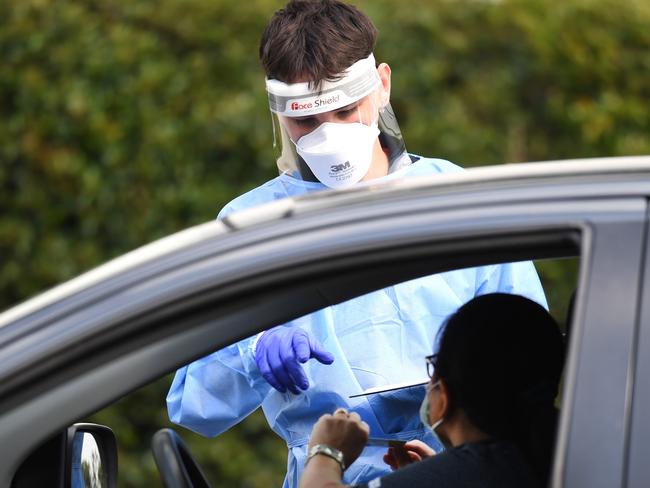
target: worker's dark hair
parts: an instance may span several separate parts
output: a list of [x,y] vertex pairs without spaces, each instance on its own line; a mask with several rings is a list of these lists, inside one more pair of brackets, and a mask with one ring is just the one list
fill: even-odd
[[554,404],[564,363],[564,345],[561,333],[556,322],[546,309],[537,303],[521,296],[498,293],[476,297],[464,305],[450,317],[441,330],[438,340],[438,351],[434,359],[436,375],[448,385],[451,412],[460,408],[473,424],[493,438],[513,440],[520,449],[541,481],[546,484],[550,472],[556,427],[557,411]]
[[318,88],[323,80],[335,80],[346,69],[357,61],[367,57],[373,52],[377,36],[377,29],[369,18],[354,6],[334,0],[292,0],[282,9],[276,12],[263,32],[259,49],[260,59],[268,78],[290,83],[301,81],[310,81],[314,87]]

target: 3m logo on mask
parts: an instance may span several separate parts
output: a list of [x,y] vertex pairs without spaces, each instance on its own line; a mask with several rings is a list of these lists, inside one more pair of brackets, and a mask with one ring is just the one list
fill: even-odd
[[346,169],[352,168],[351,167],[350,161],[346,161],[345,163],[335,165],[331,165],[329,170],[333,173],[338,173]]

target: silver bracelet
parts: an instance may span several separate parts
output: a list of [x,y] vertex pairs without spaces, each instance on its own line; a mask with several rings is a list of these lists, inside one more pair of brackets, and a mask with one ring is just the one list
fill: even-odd
[[339,450],[331,447],[324,444],[315,444],[309,451],[307,459],[304,466],[306,466],[310,459],[316,455],[321,454],[331,458],[335,460],[340,466],[343,473],[346,468],[344,462],[344,458],[343,453]]

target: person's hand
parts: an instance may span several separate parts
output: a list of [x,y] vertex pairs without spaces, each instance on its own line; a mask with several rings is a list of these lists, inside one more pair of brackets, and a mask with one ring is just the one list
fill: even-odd
[[334,359],[333,355],[324,349],[320,343],[314,339],[305,331],[296,327],[277,326],[264,332],[258,340],[255,351],[255,360],[262,375],[269,384],[282,393],[288,390],[295,394],[299,394],[299,388],[304,391],[310,386],[301,364],[313,358],[324,364],[331,364]]
[[417,462],[436,454],[432,448],[423,442],[418,440],[407,441],[402,447],[390,447],[383,458],[384,462],[390,466],[392,470],[396,470],[414,462]]
[[314,426],[309,443],[309,449],[315,445],[320,444],[324,444],[328,446],[339,450],[343,453],[345,466],[348,466],[357,459],[364,447],[369,435],[369,427],[367,423],[361,420],[360,416],[356,412],[348,413],[344,408],[339,408],[332,415],[328,414],[321,416]]

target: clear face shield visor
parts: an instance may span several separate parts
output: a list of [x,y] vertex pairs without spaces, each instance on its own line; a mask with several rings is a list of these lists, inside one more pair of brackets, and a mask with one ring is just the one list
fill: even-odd
[[382,158],[388,162],[388,174],[411,163],[400,130],[375,66],[375,57],[371,54],[368,58],[360,60],[345,71],[337,81],[323,81],[320,91],[315,91],[306,83],[286,84],[277,80],[267,80],[267,87],[273,124],[274,144],[279,172],[307,181],[319,181],[332,188],[345,187],[360,181],[366,174],[373,163]]

